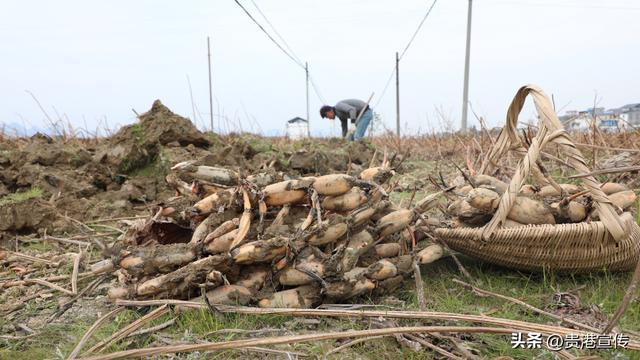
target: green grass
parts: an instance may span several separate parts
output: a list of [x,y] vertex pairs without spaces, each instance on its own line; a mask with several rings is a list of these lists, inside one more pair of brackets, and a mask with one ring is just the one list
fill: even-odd
[[38,242],[33,242],[25,243],[21,244],[21,249],[25,250],[25,252],[40,253],[44,253],[49,252],[56,249],[53,242],[43,241],[36,241]]
[[[537,274],[522,273],[494,266],[461,256],[461,260],[479,287],[489,291],[520,299],[534,306],[545,309],[553,305],[553,293],[572,291],[578,296],[583,306],[599,306],[605,314],[612,314],[622,298],[628,284],[630,274],[616,274],[606,273],[570,276],[553,273]],[[269,328],[287,329],[293,333],[342,331],[375,328],[369,319],[343,319],[321,318],[317,328],[307,329],[301,325],[299,318],[271,315],[255,316],[235,314],[213,314],[205,309],[193,310],[182,310],[175,314],[168,314],[144,326],[147,327],[162,323],[175,316],[177,321],[173,326],[157,333],[172,342],[225,341],[253,337],[242,333],[214,333],[222,329],[238,329],[255,330]],[[491,316],[553,325],[553,320],[518,306],[493,297],[480,297],[452,281],[453,277],[460,277],[456,266],[450,257],[423,267],[423,278],[428,310],[478,315],[486,313]],[[27,359],[52,358],[57,347],[64,356],[68,354],[92,322],[85,319],[74,324],[46,327],[44,333],[35,339],[18,342],[0,342],[0,359]],[[392,337],[363,342],[329,358],[338,359],[383,358],[431,359],[435,356],[429,351],[416,353],[400,348]],[[501,355],[507,355],[517,359],[527,359],[535,357],[542,359],[553,359],[551,354],[542,350],[512,349],[507,335],[494,335],[474,334],[464,338],[467,343],[488,359]],[[88,348],[151,310],[146,308],[138,311],[126,310],[96,332],[94,339],[87,344]],[[335,341],[291,345],[288,349],[319,356],[341,344]],[[122,341],[109,348],[107,352],[150,346],[157,339],[150,334]],[[620,322],[621,328],[640,332],[640,307],[635,303],[630,306]],[[407,281],[404,287],[392,295],[404,302],[403,309],[418,309],[413,281]],[[207,358],[220,359],[257,356],[257,354],[229,350],[208,354]],[[434,322],[423,322],[412,320],[398,320],[398,326],[426,325]],[[628,351],[619,350],[621,360],[639,358],[639,354]],[[593,353],[607,359],[617,356],[615,351],[599,351]],[[360,303],[382,303],[384,298],[359,299]],[[182,359],[196,359],[196,354],[183,354],[176,357]]]
[[133,178],[138,177],[156,178],[161,179],[163,182],[165,177],[170,171],[172,161],[167,153],[164,148],[160,148],[159,153],[148,163],[136,168],[130,169],[129,176]]
[[[613,274],[607,273],[569,276],[552,273],[540,274],[525,274],[493,266],[463,257],[464,264],[483,289],[522,300],[534,306],[544,309],[553,304],[552,297],[554,293],[571,291],[579,297],[583,306],[588,307],[594,305],[599,306],[605,314],[612,314],[620,302],[628,285],[630,274]],[[551,319],[527,310],[519,306],[491,297],[478,297],[451,281],[451,274],[458,273],[455,264],[449,260],[442,260],[425,268],[423,276],[427,298],[433,310],[478,314],[491,310],[491,316],[541,323],[548,323]],[[473,335],[487,345],[480,350],[483,355],[488,356],[508,355],[517,358],[533,356],[531,350],[524,350],[528,355],[522,354],[522,349],[515,350],[511,348],[507,337],[491,335]],[[636,331],[640,330],[640,307],[631,305],[620,322],[620,328]],[[611,353],[603,352],[603,358],[611,358]]]
[[273,146],[273,142],[268,138],[260,137],[256,136],[246,135],[242,137],[257,153],[261,153],[274,152],[276,151]]
[[138,169],[144,168],[149,164],[155,162],[156,154],[155,156],[157,144],[148,142],[143,128],[139,122],[128,126],[128,128],[131,134],[135,139],[138,146],[138,151],[150,154],[149,156],[133,156],[132,158],[128,157],[122,160],[121,163],[118,168],[119,173],[130,174],[140,170]]
[[139,145],[143,144],[145,139],[144,136],[144,129],[143,129],[141,124],[139,123],[135,123],[130,126],[131,132],[131,133],[136,139]]
[[156,158],[153,161],[139,168],[134,169],[129,175],[132,177],[156,177],[164,169],[161,169]]
[[21,191],[13,193],[0,197],[0,206],[6,205],[10,205],[20,203],[31,199],[38,198],[42,197],[43,193],[42,189],[38,187],[33,187],[25,191]]

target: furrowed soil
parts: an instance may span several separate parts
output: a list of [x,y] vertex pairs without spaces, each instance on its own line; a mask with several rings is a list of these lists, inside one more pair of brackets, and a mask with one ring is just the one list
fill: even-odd
[[[112,244],[135,219],[152,217],[162,203],[176,194],[164,181],[174,163],[193,160],[198,165],[225,167],[246,175],[263,171],[283,172],[293,177],[334,172],[356,174],[372,165],[379,165],[385,155],[396,157],[396,174],[390,182],[395,185],[389,199],[399,207],[405,207],[438,190],[437,185],[458,175],[458,167],[474,163],[490,143],[489,134],[479,134],[471,138],[415,138],[398,140],[390,136],[350,144],[340,139],[316,139],[297,141],[246,134],[220,135],[202,132],[158,101],[133,124],[124,127],[110,137],[98,139],[37,135],[30,138],[0,137],[0,339],[0,359],[65,359],[94,321],[116,307],[106,297],[107,288],[116,281],[112,275],[86,275],[92,265],[105,256],[96,244]],[[626,273],[596,273],[584,275],[532,274],[502,268],[458,255],[477,287],[514,298],[553,313],[599,328],[603,327],[622,299],[631,275]],[[145,329],[162,324],[156,331],[130,335],[104,349],[102,353],[153,346],[320,332],[400,326],[428,325],[423,322],[406,320],[393,323],[376,319],[297,318],[286,316],[253,316],[174,308],[171,312],[145,325]],[[421,268],[428,310],[500,317],[556,325],[555,320],[498,298],[479,296],[453,280],[465,280],[451,256]],[[427,338],[436,346],[459,353],[459,346],[483,359],[507,356],[518,359],[556,359],[559,355],[544,349],[513,349],[507,335],[470,335]],[[392,336],[357,343],[327,357],[338,359],[436,359],[444,357],[427,348],[401,342]],[[252,358],[321,357],[351,340],[343,340],[275,346],[279,353],[268,353],[264,348],[170,355],[161,358]],[[401,290],[391,296],[357,299],[362,306],[401,310],[419,310],[414,281],[406,281]],[[84,351],[153,309],[126,309],[106,323],[87,341]],[[82,252],[77,283],[79,296],[23,280],[40,278],[69,290],[74,257]],[[620,321],[619,330],[640,333],[640,304],[635,299]],[[596,351],[572,350],[573,356],[592,354],[606,359],[640,359],[638,353],[622,349]],[[626,157],[602,151],[587,154],[600,162],[610,161],[615,165],[638,165],[637,152]],[[616,180],[635,190],[639,187],[637,173],[600,176],[601,181]],[[434,217],[443,217],[443,208],[434,210]],[[558,169],[553,174],[562,179],[566,174]]]

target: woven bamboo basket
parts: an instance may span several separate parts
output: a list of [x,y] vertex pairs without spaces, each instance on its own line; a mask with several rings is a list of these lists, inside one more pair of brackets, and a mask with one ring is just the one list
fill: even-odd
[[[541,177],[538,163],[542,148],[551,144],[557,145],[567,163],[578,172],[585,174],[590,172],[583,157],[570,138],[559,121],[548,98],[541,89],[530,84],[519,89],[508,110],[506,126],[502,130],[495,144],[485,158],[479,172],[486,175],[494,168],[497,160],[509,151],[526,154],[519,163],[507,189],[501,197],[499,206],[490,222],[481,228],[437,229],[436,234],[452,249],[494,264],[527,271],[538,271],[549,270],[578,273],[606,270],[611,271],[631,271],[638,262],[640,254],[640,229],[630,214],[619,215],[619,211],[601,190],[600,185],[593,176],[583,177],[583,184],[593,199],[601,221],[570,224],[548,225],[533,225],[515,228],[501,228],[525,179],[530,175],[541,182],[553,183],[553,179]],[[540,118],[538,132],[526,149],[517,133],[517,122],[518,116],[528,95],[532,97]]]

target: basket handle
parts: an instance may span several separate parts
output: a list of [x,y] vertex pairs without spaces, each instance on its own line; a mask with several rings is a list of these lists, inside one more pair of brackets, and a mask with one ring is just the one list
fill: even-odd
[[[573,142],[558,119],[556,114],[547,95],[538,87],[534,85],[527,85],[520,88],[512,101],[507,113],[506,125],[502,130],[494,146],[486,157],[481,170],[484,173],[490,165],[493,160],[514,148],[523,149],[517,133],[517,126],[518,116],[528,95],[531,95],[540,118],[538,131],[524,157],[519,163],[507,189],[501,197],[499,206],[492,219],[482,230],[482,238],[487,241],[491,236],[505,220],[526,178],[535,166],[540,154],[540,150],[549,143],[555,143],[567,157],[567,162],[572,168],[581,173],[586,173],[590,172],[582,155]],[[583,182],[593,199],[601,220],[606,228],[617,242],[628,236],[628,225],[621,220],[609,198],[602,192],[599,182],[592,176],[583,177]]]

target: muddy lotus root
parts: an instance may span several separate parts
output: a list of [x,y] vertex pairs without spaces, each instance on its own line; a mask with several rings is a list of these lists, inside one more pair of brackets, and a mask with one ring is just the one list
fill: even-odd
[[409,234],[415,231],[411,226],[423,212],[432,207],[440,194],[431,195],[411,209],[395,208],[386,198],[385,184],[394,173],[387,165],[363,170],[358,178],[345,174],[332,174],[284,180],[262,174],[243,177],[233,171],[186,162],[174,166],[171,186],[187,180],[197,182],[205,191],[194,190],[188,196],[201,195],[185,213],[192,216],[193,235],[182,244],[130,246],[121,250],[116,262],[109,260],[105,271],[118,271],[119,283],[112,286],[109,292],[110,298],[174,298],[185,299],[205,293],[207,301],[213,304],[254,305],[265,307],[313,307],[325,301],[344,301],[367,294],[381,295],[397,289],[413,271],[414,256],[421,263],[433,262],[443,255],[442,249],[435,245],[410,255],[414,245]]

